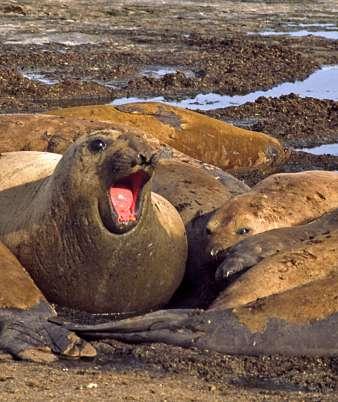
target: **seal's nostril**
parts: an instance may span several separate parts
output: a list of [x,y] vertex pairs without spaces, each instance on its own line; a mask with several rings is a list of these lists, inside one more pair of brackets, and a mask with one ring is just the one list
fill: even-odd
[[139,153],[137,156],[137,163],[142,166],[155,166],[158,161],[158,153],[146,154]]
[[141,153],[139,153],[137,159],[138,157],[139,164],[142,165],[146,165],[148,164],[148,160],[147,156]]
[[216,256],[220,253],[221,249],[217,247],[215,247],[211,249],[210,254],[212,257],[218,257]]
[[149,165],[154,166],[152,167],[156,167],[156,166],[159,162],[161,158],[161,154],[157,152],[156,152],[152,153],[152,154],[149,159]]

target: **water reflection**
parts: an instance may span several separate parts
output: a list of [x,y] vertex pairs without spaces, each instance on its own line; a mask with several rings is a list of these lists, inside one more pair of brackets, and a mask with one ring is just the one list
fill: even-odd
[[257,34],[263,36],[278,36],[285,35],[293,37],[303,37],[311,35],[313,36],[320,37],[333,40],[338,40],[338,31],[336,30],[320,31],[303,30],[299,30],[297,31],[285,31],[287,32],[279,31],[263,31],[256,33],[251,32],[248,34]]
[[317,155],[323,155],[328,154],[336,156],[338,156],[338,144],[325,144],[323,145],[311,148],[307,148],[299,149],[299,151],[302,151]]
[[238,106],[248,102],[253,102],[258,98],[262,96],[267,97],[279,97],[283,95],[287,95],[293,93],[302,97],[312,97],[318,99],[323,99],[338,100],[338,65],[332,66],[325,66],[313,73],[306,79],[302,81],[289,82],[281,84],[269,90],[263,91],[257,91],[244,95],[236,95],[232,96],[226,95],[222,95],[215,93],[203,94],[199,94],[193,98],[190,98],[177,101],[168,101],[163,96],[150,98],[123,98],[115,99],[111,104],[118,105],[135,102],[144,102],[148,101],[163,102],[178,106],[192,110],[210,110],[232,106]]

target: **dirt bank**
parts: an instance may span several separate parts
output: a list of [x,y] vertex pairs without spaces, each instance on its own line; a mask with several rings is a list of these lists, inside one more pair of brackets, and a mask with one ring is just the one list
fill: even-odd
[[[263,37],[246,33],[267,30],[297,30],[292,24],[337,23],[338,3],[332,0],[310,1],[191,1],[129,0],[109,2],[105,0],[70,0],[62,2],[51,0],[7,0],[0,3],[0,112],[41,111],[52,106],[103,103],[125,96],[165,96],[176,98],[215,91],[224,94],[239,94],[271,87],[281,82],[305,78],[322,64],[338,64],[338,41],[311,36],[303,38],[281,37]],[[84,400],[149,401],[286,401],[338,401],[338,358],[310,358],[229,356],[205,351],[187,350],[161,345],[132,346],[113,342],[96,344],[100,353],[95,361],[81,362],[64,361],[50,366],[17,362],[0,362],[0,401]],[[216,117],[275,135],[289,146],[300,147],[338,141],[337,118],[337,102],[285,96],[278,100],[259,99],[255,103],[208,113]],[[294,171],[317,168],[338,170],[338,157],[316,156],[299,152],[290,152],[290,156],[282,165],[275,167],[275,171]],[[251,172],[240,176],[253,185],[270,172]]]
[[310,147],[318,145],[337,142],[338,138],[338,102],[330,100],[322,100],[311,98],[303,98],[293,94],[275,98],[260,97],[254,102],[245,104],[241,106],[214,110],[206,113],[210,116],[256,131],[261,131],[269,133],[279,139],[287,146],[298,148],[306,147]]

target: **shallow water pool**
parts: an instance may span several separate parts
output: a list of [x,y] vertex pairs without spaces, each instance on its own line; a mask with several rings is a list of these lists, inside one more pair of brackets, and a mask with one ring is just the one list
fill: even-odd
[[[320,37],[333,40],[338,40],[338,30],[319,31],[303,30],[299,30],[295,31],[285,31],[287,32],[279,31],[265,31],[257,32],[258,35],[265,36],[278,36],[285,35],[293,37],[303,37],[311,35],[313,36]],[[249,34],[257,34],[255,33],[249,32],[251,33]]]
[[302,151],[310,153],[317,155],[321,155],[328,154],[336,156],[338,156],[338,144],[336,143],[334,144],[326,144],[319,146],[311,148],[303,148],[298,150],[301,151]]
[[324,66],[320,69],[316,71],[303,81],[288,82],[276,86],[269,90],[263,91],[257,91],[244,95],[236,95],[232,96],[226,95],[222,95],[215,93],[203,94],[199,94],[193,98],[189,98],[178,101],[167,101],[163,96],[150,98],[119,98],[114,100],[111,105],[120,105],[135,102],[144,102],[148,101],[163,102],[178,106],[192,110],[210,110],[232,106],[238,106],[248,102],[253,102],[258,98],[262,96],[267,97],[279,97],[283,95],[287,95],[293,93],[302,97],[311,97],[319,99],[323,99],[338,100],[338,65],[332,66]]
[[22,73],[22,74],[24,77],[34,81],[37,81],[44,84],[49,85],[53,85],[59,82],[58,80],[48,78],[48,77],[43,74],[34,72],[26,72],[28,71]]

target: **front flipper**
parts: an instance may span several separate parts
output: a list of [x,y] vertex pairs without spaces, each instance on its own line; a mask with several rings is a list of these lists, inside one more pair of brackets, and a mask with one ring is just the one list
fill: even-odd
[[255,355],[262,354],[317,355],[338,355],[338,302],[337,298],[338,290],[338,274],[316,281],[280,294],[267,297],[245,306],[234,309],[216,310],[164,310],[142,316],[104,324],[89,326],[65,324],[67,328],[76,332],[82,336],[91,339],[113,338],[122,341],[135,343],[152,342],[161,342],[186,347],[196,347],[225,353]]
[[15,358],[33,361],[50,362],[57,359],[57,355],[65,357],[91,357],[96,355],[95,349],[89,344],[81,339],[74,333],[47,320],[56,313],[45,299],[28,274],[10,251],[0,242],[0,351]]
[[[266,258],[281,252],[310,241],[315,242],[317,238],[324,236],[330,236],[330,232],[338,229],[338,209],[326,214],[310,223],[298,226],[276,229],[264,232],[253,236],[240,242],[231,248],[221,256],[222,262],[217,269],[216,274],[216,280],[221,281],[230,279],[234,275],[242,272],[250,268]],[[217,260],[221,257],[217,255]]]

